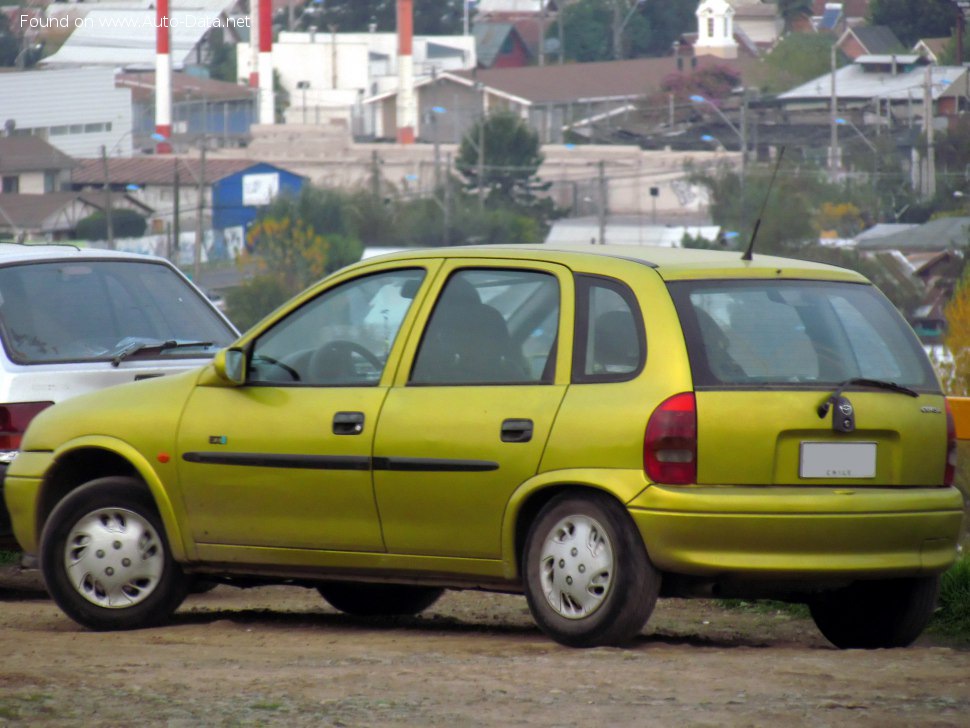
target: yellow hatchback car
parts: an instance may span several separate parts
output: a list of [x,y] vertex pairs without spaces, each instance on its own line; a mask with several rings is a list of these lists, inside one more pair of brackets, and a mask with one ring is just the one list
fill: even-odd
[[883,295],[862,276],[842,269],[764,256],[744,262],[737,253],[604,246],[567,250],[539,246],[423,249],[366,260],[329,277],[271,315],[200,370],[113,388],[56,405],[33,420],[7,476],[6,497],[16,536],[27,553],[36,554],[49,591],[68,616],[93,629],[127,629],[162,623],[180,605],[193,578],[244,586],[285,581],[314,588],[338,610],[361,615],[414,614],[430,606],[446,588],[524,592],[538,626],[568,646],[622,644],[642,630],[659,596],[769,597],[806,602],[822,634],[839,647],[890,647],[912,643],[933,614],[940,574],[953,562],[962,525],[963,497],[953,486],[956,438],[941,387],[914,334]]

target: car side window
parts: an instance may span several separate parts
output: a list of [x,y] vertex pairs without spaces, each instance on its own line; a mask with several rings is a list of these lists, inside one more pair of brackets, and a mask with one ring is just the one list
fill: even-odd
[[556,337],[559,318],[559,286],[555,276],[543,272],[515,269],[463,269],[453,274],[446,283],[424,332],[409,382],[414,385],[493,384],[551,383],[554,375]]
[[631,379],[641,371],[645,363],[646,345],[642,321],[634,295],[627,286],[613,279],[582,275],[577,278],[577,314],[573,361],[573,382],[604,382],[625,381]]
[[365,386],[378,384],[399,330],[425,275],[423,269],[405,269],[370,275],[350,281],[328,290],[290,314],[255,341],[250,360],[249,383],[255,384],[327,386]]

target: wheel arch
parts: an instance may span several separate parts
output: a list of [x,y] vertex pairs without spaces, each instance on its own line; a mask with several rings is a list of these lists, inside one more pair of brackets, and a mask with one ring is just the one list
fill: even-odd
[[187,560],[187,553],[173,504],[157,472],[148,460],[137,450],[126,443],[106,438],[85,438],[58,449],[53,462],[44,477],[37,501],[36,516],[36,533],[40,534],[51,512],[64,497],[86,483],[97,478],[112,476],[123,476],[135,478],[145,485],[153,501],[164,526],[173,558],[177,561]]
[[643,474],[639,471],[611,470],[605,477],[602,471],[587,471],[577,470],[543,474],[526,482],[513,493],[506,510],[503,531],[504,576],[510,580],[518,580],[521,576],[523,551],[529,528],[545,505],[562,494],[600,493],[613,498],[623,507],[646,487]]

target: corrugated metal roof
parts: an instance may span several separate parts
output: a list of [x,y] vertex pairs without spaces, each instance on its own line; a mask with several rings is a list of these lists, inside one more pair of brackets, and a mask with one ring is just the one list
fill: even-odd
[[[77,26],[57,52],[41,61],[41,65],[112,65],[120,67],[134,67],[153,68],[155,63],[156,29],[156,11],[150,7],[143,9],[100,9],[96,6],[90,7],[70,5],[75,12],[86,11],[82,21],[71,24]],[[181,7],[172,10],[170,46],[173,67],[179,68],[195,62],[193,50],[208,31],[219,24],[221,13],[231,5],[224,0],[197,0],[195,8]]]
[[53,192],[44,194],[6,194],[0,195],[0,202],[6,215],[0,216],[0,227],[10,229],[8,218],[17,228],[26,229],[36,229],[42,226],[47,219],[69,205],[77,201],[90,207],[94,210],[101,210],[102,206],[78,192]]
[[[201,173],[201,160],[197,158],[188,158],[169,156],[157,156],[153,157],[108,158],[108,178],[112,184],[161,185],[174,185],[175,166],[177,163],[180,182],[186,184],[198,183]],[[205,163],[205,183],[210,184],[260,163],[249,159],[207,159]],[[72,175],[72,183],[77,184],[104,184],[105,180],[103,159],[82,159]]]
[[[870,99],[877,98],[903,100],[910,98],[922,99],[926,66],[919,66],[908,71],[901,70],[894,76],[891,71],[881,72],[867,71],[860,62],[867,57],[863,56],[855,62],[836,71],[836,91],[839,99]],[[967,74],[967,68],[947,66],[931,66],[931,92],[934,99],[959,93],[955,84]],[[831,98],[831,74],[826,74],[779,95],[781,100],[827,100]]]
[[509,36],[518,34],[514,26],[510,23],[476,22],[473,33],[476,41],[476,50],[479,63],[486,67],[490,67],[494,64]]
[[850,30],[856,37],[869,54],[879,55],[903,52],[907,50],[888,26],[878,25],[880,26],[860,26]]
[[947,217],[936,219],[910,229],[883,237],[860,240],[857,245],[858,250],[939,251],[949,249],[965,249],[970,247],[970,217]]
[[555,103],[581,103],[594,100],[640,97],[657,92],[667,76],[676,73],[688,73],[699,69],[721,66],[731,68],[743,74],[746,61],[718,59],[712,56],[696,57],[696,67],[692,66],[690,58],[683,58],[683,67],[679,69],[676,57],[644,58],[628,60],[498,69],[481,69],[476,72],[462,71],[451,74],[469,81],[479,80],[487,87],[515,97],[525,99],[534,104]]
[[[254,90],[246,86],[218,80],[204,78],[184,73],[172,73],[172,95],[174,102],[189,99],[203,99],[213,102],[254,100]],[[155,72],[140,72],[120,73],[116,78],[116,87],[131,88],[133,99],[144,102],[154,100],[155,92]]]
[[9,173],[62,169],[68,169],[77,165],[76,160],[65,154],[42,139],[34,136],[14,136],[12,137],[0,137],[0,172]]

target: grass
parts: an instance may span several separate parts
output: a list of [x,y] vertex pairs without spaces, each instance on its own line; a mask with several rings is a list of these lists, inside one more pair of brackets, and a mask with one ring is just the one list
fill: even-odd
[[0,550],[0,565],[18,564],[21,556],[20,552],[14,551],[4,551]]
[[955,565],[943,575],[937,611],[932,622],[931,630],[970,642],[970,554],[963,552]]

